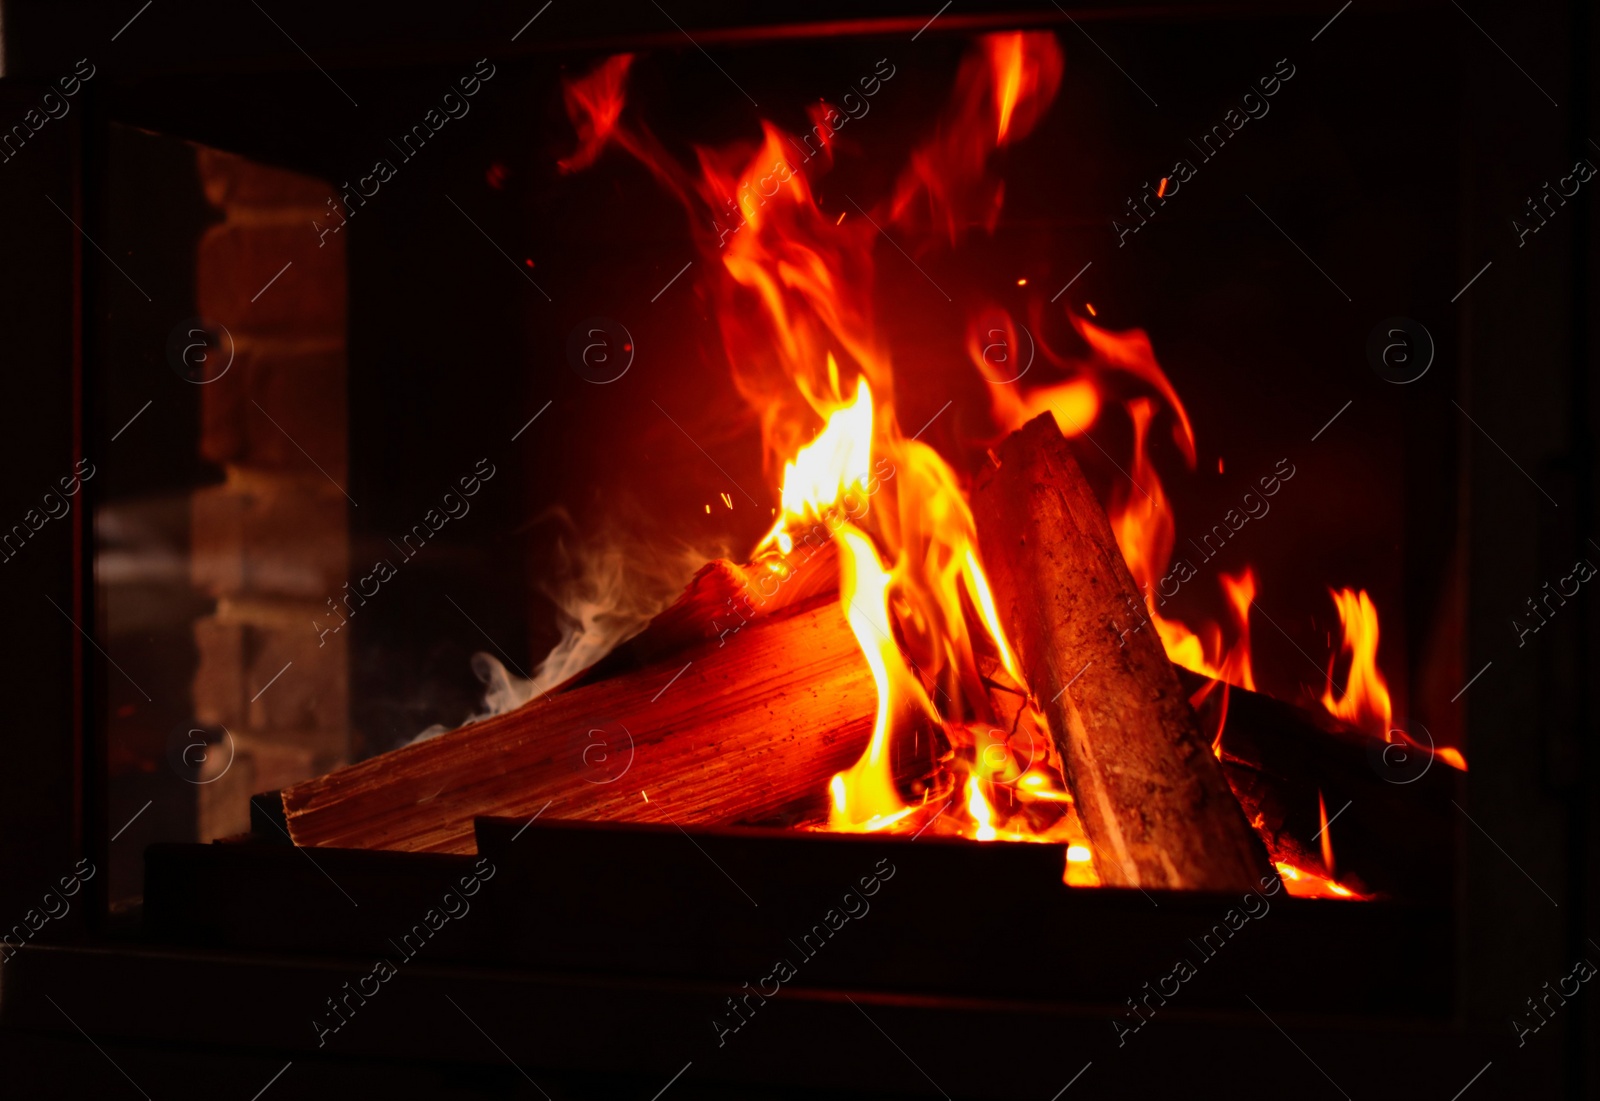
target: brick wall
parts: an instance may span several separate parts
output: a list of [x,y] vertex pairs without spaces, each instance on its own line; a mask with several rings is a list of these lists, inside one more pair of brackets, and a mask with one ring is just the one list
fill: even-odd
[[329,634],[321,645],[311,618],[330,621],[325,601],[344,586],[349,559],[346,361],[346,272],[343,235],[328,235],[320,248],[312,218],[326,222],[326,199],[334,190],[322,181],[202,147],[196,159],[206,196],[223,217],[202,236],[197,255],[197,303],[201,318],[225,326],[233,338],[234,360],[224,375],[201,386],[201,454],[226,472],[224,483],[197,491],[192,498],[192,572],[194,585],[216,599],[215,610],[194,625],[200,659],[192,686],[196,719],[226,728],[235,740],[231,765],[223,750],[210,755],[217,779],[201,785],[198,835],[202,841],[248,828],[248,796],[327,771],[349,759],[348,657],[343,634]]

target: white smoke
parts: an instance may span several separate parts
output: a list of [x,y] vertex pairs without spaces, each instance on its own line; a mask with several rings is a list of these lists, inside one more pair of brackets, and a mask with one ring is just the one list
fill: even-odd
[[[562,636],[534,670],[531,679],[518,675],[492,654],[477,651],[471,659],[473,672],[486,687],[481,710],[461,725],[467,725],[511,711],[571,680],[640,632],[680,595],[693,574],[710,560],[727,555],[726,546],[697,547],[675,540],[642,538],[636,533],[613,526],[583,538],[569,534],[556,540],[556,568],[539,587],[556,607],[556,625]],[[436,723],[416,737],[420,741],[452,729]],[[555,515],[571,532],[572,522],[564,511]]]

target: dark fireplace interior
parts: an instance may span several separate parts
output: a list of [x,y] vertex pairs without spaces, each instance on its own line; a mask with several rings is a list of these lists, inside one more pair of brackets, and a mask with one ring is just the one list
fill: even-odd
[[[1595,555],[1589,193],[1536,198],[1592,157],[1592,18],[1581,3],[1480,11],[1451,4],[933,7],[491,6],[327,9],[294,1],[225,11],[158,0],[153,6],[0,4],[7,117],[61,102],[0,164],[11,236],[10,511],[21,517],[60,475],[67,511],[4,552],[20,708],[3,808],[0,938],[0,1059],[25,1096],[321,1096],[750,1098],[1202,1095],[1593,1097],[1600,1073],[1583,966],[1600,958],[1593,921],[1594,617],[1564,586]],[[1142,331],[1195,430],[1190,463],[1169,404],[1137,440],[1126,375],[1098,375],[1100,414],[1070,447],[1112,515],[1155,477],[1193,571],[1161,613],[1239,644],[1224,577],[1253,576],[1245,659],[1259,693],[1322,716],[1324,694],[1356,683],[1337,593],[1362,591],[1378,611],[1391,736],[1369,756],[1384,796],[1439,804],[1428,825],[1326,801],[1321,828],[1354,859],[1386,847],[1403,885],[1339,898],[1264,890],[1258,914],[1215,892],[1068,885],[1061,845],[783,828],[767,817],[664,825],[481,814],[472,855],[293,845],[278,792],[459,726],[485,709],[484,658],[526,679],[562,639],[562,609],[584,594],[643,623],[713,557],[744,561],[772,525],[779,493],[758,409],[734,384],[708,231],[620,141],[575,169],[581,138],[565,90],[617,54],[632,53],[624,112],[675,164],[777,131],[814,135],[816,105],[857,94],[826,155],[791,140],[786,150],[830,220],[878,219],[867,294],[895,366],[894,417],[967,479],[996,458],[990,349],[1029,359],[1042,383],[1087,355],[1084,333]],[[1005,189],[995,222],[915,235],[883,213],[984,43],[1020,30],[1064,57],[1059,87],[1025,137],[997,148],[985,168]],[[823,953],[797,942],[869,882]]]

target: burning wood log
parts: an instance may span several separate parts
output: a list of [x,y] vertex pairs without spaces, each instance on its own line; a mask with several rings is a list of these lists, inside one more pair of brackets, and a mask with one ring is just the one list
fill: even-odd
[[488,815],[528,819],[547,808],[552,817],[618,821],[718,824],[770,820],[821,810],[829,776],[848,767],[861,753],[872,731],[876,697],[870,670],[835,599],[823,597],[804,610],[745,628],[736,636],[706,641],[642,670],[539,698],[519,709],[286,788],[281,796],[291,836],[298,845],[466,853],[474,852],[474,817]]
[[[1439,855],[1449,852],[1453,827],[1449,803],[1459,776],[1455,769],[1420,746],[1385,743],[1324,713],[1232,686],[1227,691],[1221,762],[1231,788],[1262,837],[1272,858],[1335,880],[1361,894],[1434,901],[1449,897],[1453,865]],[[1221,719],[1223,691],[1212,690],[1200,706],[1203,724],[1214,730]],[[1182,669],[1179,676],[1186,690],[1199,690],[1209,679]]]
[[972,496],[974,514],[1001,621],[1009,631],[1030,686],[1044,711],[1103,883],[1113,885],[1241,891],[1255,889],[1274,872],[1199,728],[1155,630],[1142,630],[1143,603],[1101,507],[1050,415],[1043,415],[1011,435],[999,449],[998,466],[982,470]]
[[830,534],[828,538],[797,545],[791,555],[768,554],[760,562],[741,564],[725,559],[712,560],[696,572],[676,601],[653,618],[643,632],[616,649],[577,678],[575,683],[589,683],[635,670],[693,645],[715,640],[725,644],[754,623],[777,619],[809,606],[819,596],[838,592],[838,559]]

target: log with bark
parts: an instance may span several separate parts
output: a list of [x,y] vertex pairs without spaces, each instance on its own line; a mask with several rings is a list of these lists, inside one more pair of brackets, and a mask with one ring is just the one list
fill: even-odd
[[855,762],[870,736],[877,699],[870,670],[834,597],[823,594],[785,617],[756,622],[730,636],[707,639],[637,671],[541,697],[516,710],[286,788],[281,797],[291,837],[299,845],[465,853],[474,851],[474,818],[483,814],[528,819],[540,812],[559,817],[688,825],[791,820],[823,811],[828,777]]
[[[1203,730],[1222,727],[1221,764],[1233,790],[1273,858],[1333,879],[1362,894],[1431,901],[1447,900],[1453,884],[1451,799],[1462,775],[1420,746],[1386,743],[1325,713],[1231,686],[1210,691],[1199,707]],[[1182,669],[1179,674],[1186,691],[1199,692],[1210,679]]]
[[1051,416],[1043,415],[1011,435],[999,448],[997,464],[982,469],[971,497],[981,548],[1002,621],[1009,630],[1030,686],[1045,715],[1103,884],[1236,891],[1257,889],[1274,874],[1266,852],[1234,798],[1153,628],[1144,620],[1144,600],[1127,567],[1102,509]]

